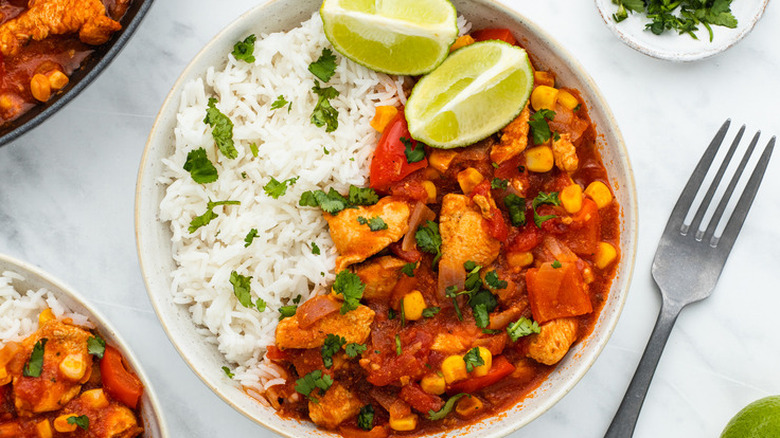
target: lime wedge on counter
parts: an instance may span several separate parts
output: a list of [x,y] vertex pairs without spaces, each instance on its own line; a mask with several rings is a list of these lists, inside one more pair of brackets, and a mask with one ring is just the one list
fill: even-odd
[[756,401],[748,405],[735,415],[726,426],[720,438],[780,438],[780,396],[770,396]]
[[493,134],[513,120],[523,109],[533,88],[533,71],[526,52],[521,48],[499,41],[486,41],[472,44],[455,51],[434,71],[420,79],[414,88],[407,103],[405,113],[410,133],[413,138],[432,147],[448,149],[472,144]]
[[356,62],[374,70],[391,74],[406,75],[420,75],[431,71],[447,57],[450,46],[458,35],[457,16],[454,6],[447,0],[404,0],[386,1],[364,0],[324,0],[320,10],[326,36],[337,51]]

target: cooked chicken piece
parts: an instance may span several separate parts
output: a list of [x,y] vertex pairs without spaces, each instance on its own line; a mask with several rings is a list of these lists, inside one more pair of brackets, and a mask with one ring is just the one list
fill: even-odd
[[570,173],[571,173],[577,170],[579,165],[578,155],[577,157],[576,149],[571,140],[571,136],[566,133],[562,133],[557,140],[553,138],[552,147],[555,165],[561,170]]
[[468,339],[454,334],[444,333],[438,333],[430,350],[451,354],[459,353],[465,351],[470,346],[473,339]]
[[102,0],[30,0],[27,11],[0,26],[0,50],[6,56],[12,56],[18,53],[22,46],[31,39],[42,40],[51,35],[62,35],[74,33],[78,33],[81,41],[91,45],[99,45],[105,43],[113,33],[121,29],[121,24],[106,16],[106,11]]
[[572,318],[560,318],[548,322],[540,327],[540,333],[533,336],[529,343],[528,348],[527,356],[541,363],[548,365],[552,365],[560,361],[568,351],[570,347],[577,338],[578,323],[576,319]]
[[139,426],[136,418],[132,411],[127,407],[116,404],[112,404],[104,409],[100,410],[97,416],[97,421],[93,427],[93,432],[97,438],[132,438],[137,436],[143,432],[143,428]]
[[[340,272],[351,264],[358,263],[375,254],[404,236],[408,229],[408,222],[410,215],[410,208],[406,202],[394,200],[390,197],[385,197],[373,206],[364,206],[346,209],[335,215],[324,213],[325,218],[329,224],[331,236],[340,255],[336,260],[336,273]],[[382,219],[387,226],[387,230],[371,231],[368,224],[362,224],[357,220],[362,217],[367,220],[377,217]]]
[[[50,320],[42,325],[35,333],[23,341],[21,353],[17,355],[21,360],[9,368],[13,376],[13,389],[14,403],[20,416],[30,416],[35,413],[47,412],[60,409],[79,394],[82,384],[88,380],[92,371],[92,361],[87,349],[87,341],[92,335],[83,329],[55,320]],[[39,339],[44,346],[44,352],[41,372],[39,377],[27,377],[23,375],[23,369]],[[44,345],[42,338],[47,340]]]
[[502,131],[500,143],[494,146],[491,151],[490,156],[491,160],[496,164],[500,164],[522,153],[527,147],[529,128],[528,122],[530,118],[530,110],[527,104],[518,117],[508,124]]
[[456,194],[448,194],[443,197],[440,215],[440,232],[442,239],[441,251],[442,255],[440,263],[446,266],[461,266],[467,261],[471,261],[483,266],[488,266],[497,258],[500,248],[500,242],[488,234],[483,224],[483,219],[480,209],[467,196]]
[[324,396],[318,398],[316,402],[310,400],[308,404],[310,418],[316,424],[324,427],[328,429],[334,429],[344,421],[357,415],[363,405],[355,394],[336,381],[326,392]]
[[365,343],[370,333],[370,327],[376,312],[365,306],[361,305],[356,309],[343,314],[338,312],[329,314],[315,322],[311,327],[304,329],[300,327],[298,314],[281,320],[276,329],[276,345],[281,349],[292,348],[306,349],[322,347],[326,337],[330,334],[344,337],[347,343]]
[[389,298],[398,281],[402,268],[406,265],[405,261],[392,256],[383,256],[360,265],[354,269],[354,273],[358,275],[365,286],[363,298],[368,299],[385,299]]

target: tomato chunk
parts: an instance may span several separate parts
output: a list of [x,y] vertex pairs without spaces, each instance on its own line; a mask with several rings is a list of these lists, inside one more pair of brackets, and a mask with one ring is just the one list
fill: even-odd
[[496,383],[511,373],[515,370],[515,366],[510,363],[504,356],[498,356],[493,358],[493,365],[486,376],[475,377],[452,384],[447,392],[451,394],[456,393],[472,393]]
[[411,139],[404,114],[402,109],[390,122],[385,129],[375,151],[371,162],[369,179],[371,188],[385,192],[394,183],[400,181],[411,173],[424,168],[428,166],[428,161],[425,157],[420,161],[413,163],[409,163],[405,154],[406,147],[402,140],[411,142],[414,151],[424,146]]
[[[559,262],[555,263],[543,263],[540,268],[529,269],[526,275],[529,302],[534,320],[541,324],[557,318],[577,316],[592,312],[592,305],[580,272],[574,262]],[[555,267],[558,263],[561,267]]]
[[419,385],[413,383],[403,387],[399,394],[399,398],[403,400],[411,406],[411,407],[419,412],[426,414],[431,410],[436,411],[440,410],[444,404],[441,398],[435,395],[429,394],[423,391]]
[[106,346],[104,355],[100,362],[100,369],[104,387],[111,396],[127,406],[135,409],[143,392],[143,386],[137,376],[129,372],[124,365],[121,353],[113,347]]
[[566,244],[572,251],[579,255],[592,256],[596,251],[600,238],[600,219],[597,205],[593,200],[585,198],[583,202],[582,208],[572,217],[573,221],[569,227],[569,231],[561,237],[562,242]]
[[[494,238],[502,242],[507,241],[509,229],[508,227],[502,213],[493,202],[491,209],[491,218],[485,218],[488,233]],[[489,180],[484,180],[473,189],[470,195],[473,200],[475,196],[480,195],[492,201],[491,186]]]
[[515,45],[517,42],[515,38],[512,34],[510,30],[505,28],[490,28],[474,31],[470,34],[475,41],[496,40],[500,40],[506,42],[510,44]]

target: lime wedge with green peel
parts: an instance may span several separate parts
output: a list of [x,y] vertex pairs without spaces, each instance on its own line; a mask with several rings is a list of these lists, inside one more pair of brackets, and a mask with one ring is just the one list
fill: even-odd
[[726,426],[721,435],[721,438],[780,438],[780,396],[770,396],[756,401],[748,405],[735,415]]
[[454,6],[447,0],[400,0],[388,1],[366,0],[324,0],[320,10],[326,36],[337,51],[356,62],[374,70],[391,74],[406,75],[420,75],[431,71],[447,57],[450,46],[458,35],[457,16]]
[[455,51],[435,70],[421,79],[415,86],[407,103],[405,112],[410,133],[413,138],[433,147],[446,149],[470,145],[491,135],[511,122],[523,109],[533,88],[533,72],[527,53],[521,48],[500,41],[486,41],[473,44]]

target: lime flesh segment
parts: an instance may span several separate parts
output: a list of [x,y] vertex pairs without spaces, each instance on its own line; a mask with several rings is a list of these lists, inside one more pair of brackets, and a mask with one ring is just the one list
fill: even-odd
[[436,69],[417,83],[407,103],[405,112],[411,136],[415,139],[436,148],[451,148],[469,145],[485,138],[496,132],[515,118],[524,107],[533,88],[533,71],[526,52],[521,48],[497,41],[486,41],[467,46],[454,52]]
[[325,0],[320,10],[326,36],[337,51],[356,62],[374,70],[392,74],[407,75],[419,75],[431,71],[446,58],[450,46],[458,34],[456,10],[448,0],[410,0],[388,1],[346,0]]

